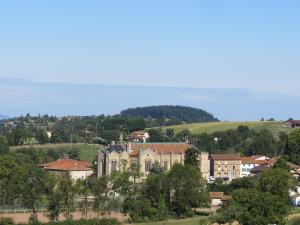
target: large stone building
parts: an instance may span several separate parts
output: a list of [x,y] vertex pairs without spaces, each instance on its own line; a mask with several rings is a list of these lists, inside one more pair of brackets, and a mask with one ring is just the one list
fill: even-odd
[[[123,171],[127,168],[134,163],[139,165],[140,171],[144,176],[148,175],[153,164],[157,163],[163,168],[167,171],[176,163],[184,164],[184,158],[186,150],[192,146],[187,143],[134,143],[130,142],[126,143],[112,145],[104,150],[100,151],[98,155],[98,176],[109,175],[115,171]],[[201,167],[204,171],[202,173],[205,178],[208,178],[209,162],[201,162]],[[208,160],[208,154],[203,153],[200,161]]]
[[231,180],[240,177],[240,171],[241,159],[239,155],[231,154],[211,154],[210,157],[210,175],[215,178],[219,178]]

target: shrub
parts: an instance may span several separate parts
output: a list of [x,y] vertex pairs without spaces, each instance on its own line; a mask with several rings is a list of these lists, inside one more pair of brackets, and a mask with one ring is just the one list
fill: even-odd
[[195,214],[193,210],[189,208],[188,208],[184,214],[184,217],[191,217],[195,216]]
[[7,218],[2,218],[0,221],[0,225],[14,225],[14,224],[12,220],[13,219]]

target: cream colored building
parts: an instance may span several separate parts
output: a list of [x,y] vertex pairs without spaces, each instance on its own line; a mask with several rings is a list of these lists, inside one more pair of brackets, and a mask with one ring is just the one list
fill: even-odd
[[210,174],[215,178],[219,178],[231,180],[240,177],[241,158],[239,155],[231,154],[211,154],[210,157]]
[[[123,171],[130,166],[130,164],[134,163],[139,165],[140,171],[144,176],[148,175],[154,163],[157,163],[163,168],[167,171],[176,163],[184,164],[185,151],[192,146],[187,143],[136,143],[128,142],[130,143],[125,143],[113,145],[110,146],[104,150],[100,151],[98,155],[98,177],[101,176],[109,175],[115,171]],[[202,174],[207,180],[209,172],[208,154],[204,154],[200,161],[206,161],[202,163],[201,169],[203,168]]]
[[204,177],[207,181],[209,179],[210,173],[210,164],[209,153],[205,152],[201,152],[200,161],[200,169],[203,179]]

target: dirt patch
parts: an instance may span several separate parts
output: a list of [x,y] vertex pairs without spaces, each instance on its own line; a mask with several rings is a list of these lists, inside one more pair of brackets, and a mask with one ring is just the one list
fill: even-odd
[[[10,213],[12,214],[0,214],[0,218],[11,218],[16,224],[22,223],[27,224],[31,214],[29,213],[14,213],[16,214]],[[110,216],[107,214],[103,216],[100,217],[103,218],[108,218],[108,217],[117,219],[118,220],[123,223],[128,222],[128,217],[123,215],[123,214],[115,212],[112,212]],[[42,213],[38,213],[38,220],[43,223],[45,223],[49,222],[49,220],[46,214]],[[72,214],[74,220],[85,219],[85,217],[82,213],[82,212],[77,211]],[[88,213],[88,219],[91,219],[98,218],[98,217],[97,213],[91,211],[91,212]],[[61,214],[59,218],[60,221],[64,221],[66,219],[64,215]]]

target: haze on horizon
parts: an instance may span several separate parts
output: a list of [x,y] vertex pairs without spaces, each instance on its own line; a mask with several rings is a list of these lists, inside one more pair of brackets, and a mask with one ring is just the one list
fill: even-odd
[[[224,120],[257,119],[263,116],[284,119],[290,116],[300,116],[299,95],[300,69],[299,65],[300,47],[300,15],[298,11],[300,2],[295,0],[287,1],[236,1],[170,1],[95,1],[84,2],[78,1],[12,1],[1,2],[0,13],[0,103],[6,106],[0,109],[0,114],[19,115],[28,112],[32,113],[69,114],[72,108],[74,114],[117,112],[125,107],[149,104],[180,104],[204,108]],[[91,92],[99,99],[105,99],[105,105],[95,107],[93,104],[103,104],[97,101],[87,102]],[[57,93],[55,84],[65,84],[67,88]],[[156,95],[149,87],[157,87],[161,95]],[[135,89],[115,88],[116,85],[136,87]],[[137,102],[133,90],[141,92]],[[70,102],[81,102],[73,106],[69,107]],[[230,94],[220,94],[225,88]],[[170,87],[170,92],[163,91],[164,87]],[[107,84],[112,89],[102,88]],[[178,98],[178,93],[186,99]],[[94,90],[89,84],[96,85]]]

